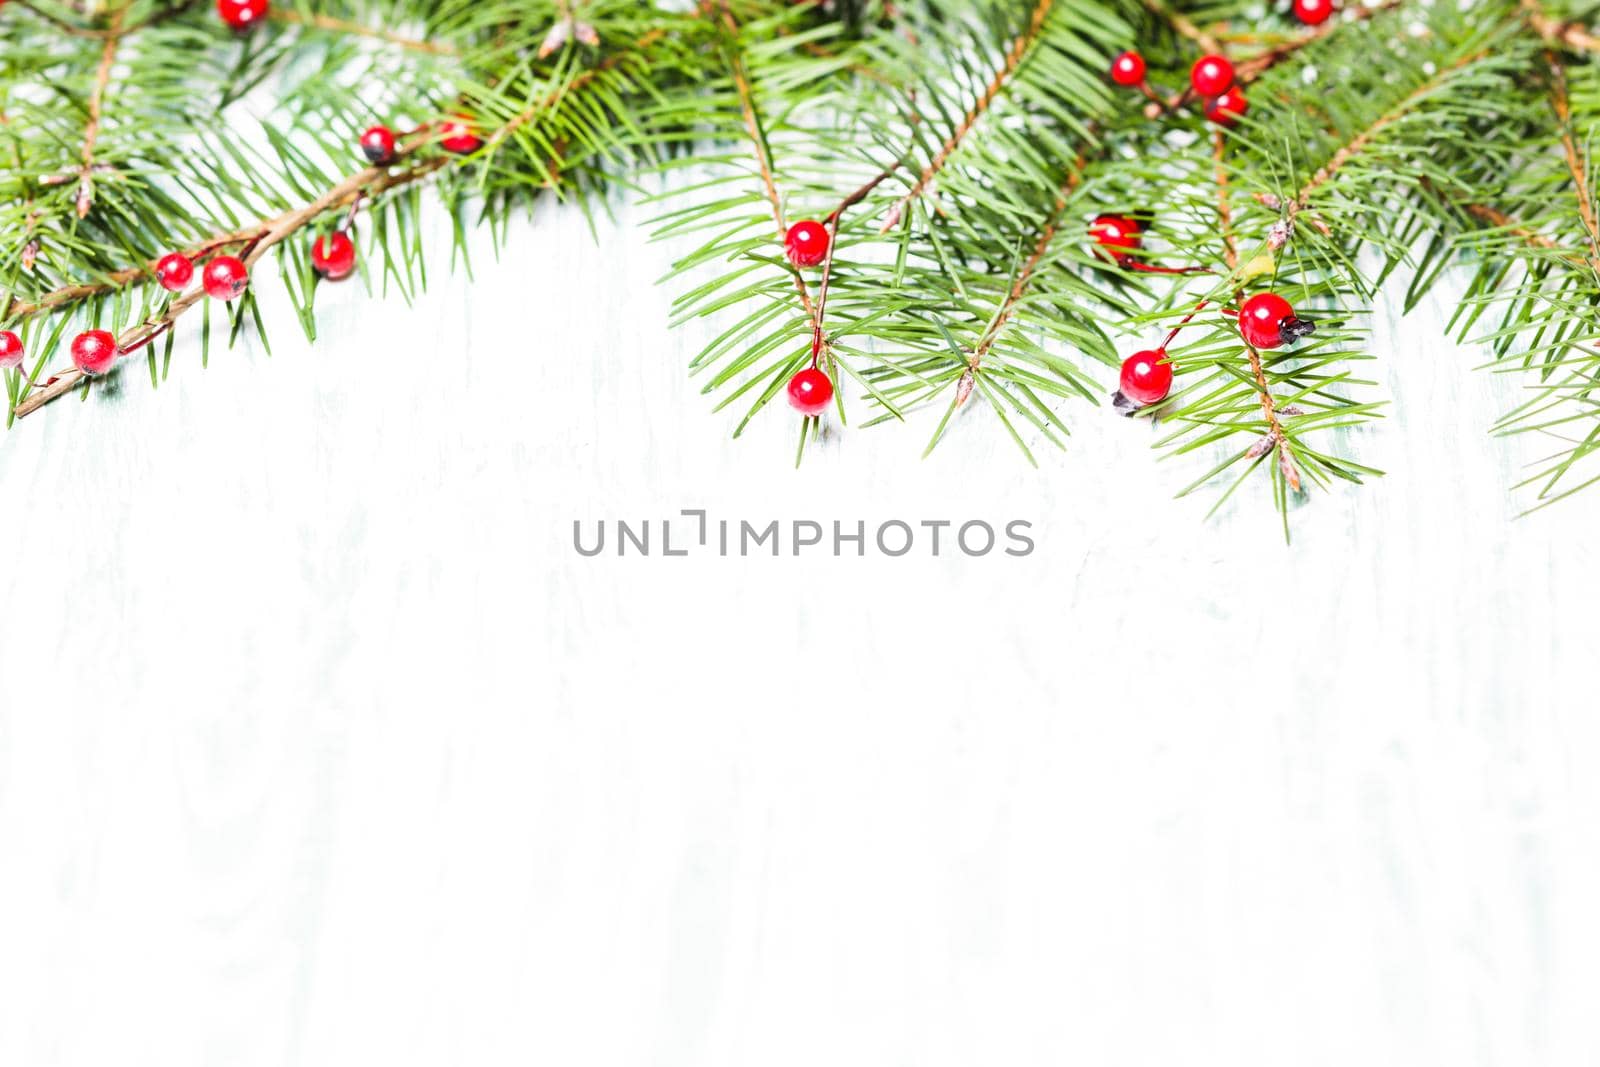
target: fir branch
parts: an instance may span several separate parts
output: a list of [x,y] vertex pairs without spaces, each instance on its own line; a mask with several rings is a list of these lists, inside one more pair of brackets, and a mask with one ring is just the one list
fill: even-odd
[[1550,101],[1557,121],[1559,136],[1568,169],[1572,177],[1579,215],[1583,223],[1592,254],[1600,261],[1600,225],[1597,220],[1590,184],[1587,160],[1575,142],[1565,68],[1553,52],[1547,51],[1545,55],[1550,68]]
[[[348,206],[363,197],[372,196],[426,177],[450,162],[450,156],[434,156],[409,170],[392,171],[385,167],[369,167],[352,175],[300,207],[262,222],[247,236],[226,238],[213,244],[214,249],[242,239],[249,247],[242,260],[251,268],[270,250],[326,212]],[[206,297],[205,290],[197,285],[173,300],[161,314],[138,325],[117,337],[118,352],[125,353],[135,351],[172,326],[179,316]],[[74,366],[64,371],[38,390],[28,392],[15,407],[17,418],[24,417],[77,386],[86,377]]]
[[1013,315],[1033,280],[1040,264],[1056,235],[1070,196],[1080,185],[1084,159],[1081,153],[1056,198],[1053,210],[1046,219],[1030,254],[1019,270],[1015,279],[1001,306],[972,349],[967,368],[958,382],[955,402],[958,407],[965,402],[975,383],[983,360]]
[[919,175],[910,189],[892,206],[879,232],[886,233],[900,221],[907,206],[923,195],[950,157],[998,97],[1015,74],[1038,36],[1055,0],[1037,0],[1027,27],[1014,41],[1007,52],[1003,63],[969,107],[960,121]]
[[1314,45],[1348,25],[1366,21],[1401,7],[1407,0],[1385,0],[1380,4],[1351,6],[1344,9],[1341,17],[1310,28],[1287,41],[1267,48],[1240,61],[1235,65],[1236,79],[1243,84],[1249,84],[1267,71],[1305,49]]
[[[726,0],[721,0],[722,21],[728,32],[725,42],[729,71],[738,97],[744,128],[755,154],[764,192],[770,207],[780,249],[786,240],[787,230],[782,200],[777,187],[769,144],[762,129],[751,83],[738,49],[737,37],[738,27]],[[815,360],[822,337],[822,325],[803,276],[797,271],[791,271],[793,282],[814,335],[813,356]]]

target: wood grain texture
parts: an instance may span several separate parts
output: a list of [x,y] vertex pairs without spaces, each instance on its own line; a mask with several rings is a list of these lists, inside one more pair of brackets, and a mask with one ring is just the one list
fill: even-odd
[[[1199,465],[1153,459],[1150,429],[1077,403],[1070,448],[1032,471],[976,405],[929,461],[916,459],[932,425],[833,432],[796,472],[791,418],[774,410],[737,444],[683,371],[704,330],[666,331],[662,276],[673,249],[644,241],[643,213],[624,207],[595,243],[576,212],[544,208],[496,262],[445,279],[414,306],[368,300],[357,282],[323,288],[323,338],[307,347],[269,284],[274,356],[251,343],[199,370],[197,345],[180,340],[171,381],[153,393],[139,364],[83,404],[69,398],[0,439],[0,498],[10,561],[0,577],[0,1063],[8,1065],[579,1064],[807,1065],[1581,1065],[1600,1059],[1592,1010],[1600,951],[1600,727],[1593,714],[1596,494],[1521,522],[1507,487],[1537,447],[1486,436],[1520,383],[1469,369],[1486,357],[1441,339],[1439,304],[1375,322],[1392,417],[1352,439],[1358,458],[1392,472],[1368,488],[1313,495],[1284,547],[1262,480],[1206,524],[1207,498],[1171,499]],[[574,517],[660,518],[694,506],[731,519],[1030,518],[1040,543],[1030,558],[577,558],[569,545]]]

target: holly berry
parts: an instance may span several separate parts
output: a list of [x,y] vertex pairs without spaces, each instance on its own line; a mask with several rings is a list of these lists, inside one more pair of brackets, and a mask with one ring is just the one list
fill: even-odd
[[1313,26],[1323,24],[1335,11],[1333,0],[1294,0],[1293,6],[1294,14],[1304,24]]
[[17,334],[11,331],[0,331],[0,369],[9,369],[20,365],[24,357],[24,349],[21,341]]
[[356,253],[354,245],[348,235],[340,231],[326,236],[319,236],[312,245],[311,260],[314,271],[329,280],[338,280],[346,277],[354,270]]
[[115,362],[119,353],[115,337],[109,331],[94,329],[79,333],[70,344],[72,362],[84,374],[94,376],[102,374],[109,370]]
[[377,125],[368,129],[361,135],[360,142],[361,151],[367,160],[374,165],[386,165],[393,162],[396,152],[396,142],[393,132],[385,126]]
[[1310,321],[1296,317],[1292,307],[1284,298],[1270,292],[1263,292],[1251,296],[1240,307],[1238,318],[1240,332],[1246,342],[1258,349],[1273,349],[1313,332],[1314,324]]
[[194,271],[192,261],[181,253],[173,252],[165,255],[157,262],[155,270],[159,282],[164,289],[173,292],[181,291],[191,282]]
[[1141,242],[1141,228],[1135,219],[1124,216],[1105,214],[1095,218],[1089,228],[1089,235],[1096,244],[1118,263],[1125,263],[1130,257],[1128,253],[1138,248]]
[[1113,82],[1118,85],[1128,87],[1137,86],[1145,80],[1146,64],[1139,52],[1129,50],[1122,53],[1115,57],[1111,64],[1110,75]]
[[816,367],[809,367],[795,374],[787,384],[787,393],[791,406],[805,416],[819,415],[827,409],[833,397],[833,384],[827,375]]
[[1239,86],[1233,86],[1224,93],[1208,103],[1205,109],[1206,118],[1219,125],[1230,127],[1248,111],[1248,101]]
[[812,267],[821,264],[827,256],[830,243],[829,233],[822,224],[813,220],[804,220],[794,224],[788,229],[785,239],[785,250],[788,258],[797,267]]
[[1197,60],[1191,71],[1191,84],[1195,92],[1202,97],[1208,98],[1220,96],[1234,84],[1235,73],[1233,66],[1225,57],[1213,54],[1204,56]]
[[249,283],[248,267],[235,256],[221,255],[211,259],[205,267],[202,276],[202,284],[206,293],[215,299],[232,300],[244,292]]
[[469,154],[479,149],[484,143],[476,134],[470,120],[463,116],[457,115],[442,121],[439,125],[439,144],[447,151],[458,154]]
[[1120,378],[1120,390],[1123,396],[1141,407],[1158,403],[1166,398],[1170,392],[1174,377],[1172,366],[1167,362],[1164,348],[1137,352],[1126,359],[1122,364]]
[[234,30],[243,31],[263,19],[267,13],[269,5],[268,0],[217,0],[217,10],[223,21]]

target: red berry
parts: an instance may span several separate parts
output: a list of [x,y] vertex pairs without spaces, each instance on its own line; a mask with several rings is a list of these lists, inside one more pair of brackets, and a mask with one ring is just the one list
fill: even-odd
[[1160,402],[1168,396],[1173,382],[1173,368],[1167,361],[1165,349],[1138,351],[1126,359],[1121,366],[1120,390],[1124,397],[1141,406],[1146,406]]
[[484,143],[476,134],[470,120],[463,116],[457,115],[442,121],[439,125],[439,143],[445,150],[459,154],[469,154],[479,149]]
[[385,126],[378,125],[365,130],[360,139],[361,151],[367,160],[374,165],[387,165],[395,159],[396,144],[393,132]]
[[1206,55],[1197,60],[1191,71],[1191,85],[1198,95],[1209,98],[1219,96],[1228,90],[1234,83],[1235,73],[1232,64],[1225,58],[1219,55]]
[[1098,246],[1105,251],[1117,262],[1124,263],[1130,258],[1127,253],[1139,247],[1141,242],[1141,228],[1134,219],[1123,216],[1105,214],[1096,217],[1089,227],[1089,234]]
[[103,374],[111,368],[118,356],[117,342],[113,335],[105,330],[93,329],[78,334],[71,343],[71,355],[74,365],[84,374],[93,376]]
[[235,30],[243,30],[262,20],[266,15],[269,5],[268,0],[217,0],[217,9],[222,20]]
[[1113,82],[1118,85],[1132,87],[1140,84],[1145,80],[1146,64],[1139,52],[1129,50],[1117,55],[1111,64],[1110,75]]
[[1257,349],[1272,349],[1312,331],[1312,323],[1296,317],[1291,306],[1285,299],[1271,292],[1254,294],[1244,302],[1239,311],[1238,319],[1240,331],[1245,341]]
[[808,416],[819,415],[827,409],[833,397],[833,384],[825,373],[814,367],[801,370],[791,378],[787,386],[788,399],[792,407],[802,414]]
[[810,267],[820,265],[827,256],[830,243],[829,233],[822,224],[813,220],[804,220],[794,224],[788,229],[785,239],[785,250],[788,258],[797,267]]
[[1248,111],[1248,102],[1240,87],[1234,86],[1221,95],[1209,102],[1205,109],[1206,119],[1223,126],[1231,126]]
[[211,259],[205,267],[202,276],[202,284],[206,293],[216,299],[231,300],[242,294],[249,284],[248,268],[239,258],[221,254]]
[[11,331],[0,331],[0,369],[7,369],[19,366],[24,357],[24,349],[21,341],[17,334]]
[[312,246],[311,261],[314,270],[328,280],[337,280],[347,277],[354,269],[356,252],[352,240],[344,233],[340,232],[317,238]]
[[1294,0],[1293,9],[1296,16],[1302,23],[1313,26],[1321,24],[1331,17],[1335,10],[1333,0]]
[[194,273],[192,261],[181,253],[173,252],[165,255],[157,262],[155,270],[159,282],[164,289],[174,292],[182,291],[191,281]]

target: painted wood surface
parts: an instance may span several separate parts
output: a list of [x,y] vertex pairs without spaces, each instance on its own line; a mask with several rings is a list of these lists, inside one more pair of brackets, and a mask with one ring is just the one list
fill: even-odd
[[[1205,523],[1212,496],[1172,499],[1200,465],[1154,458],[1150,429],[1077,403],[1070,447],[1032,468],[976,408],[928,461],[918,458],[932,424],[835,432],[795,471],[792,419],[775,409],[738,442],[683,370],[704,329],[666,330],[668,248],[645,241],[643,213],[625,207],[592,238],[576,212],[544,208],[495,263],[483,246],[474,278],[442,275],[415,306],[328,286],[320,342],[306,346],[270,284],[271,358],[253,341],[200,369],[192,336],[158,392],[138,364],[89,399],[60,402],[0,439],[0,504],[9,557],[0,592],[0,1064],[422,1064],[967,1065],[971,1064],[1572,1065],[1600,1063],[1600,878],[1595,545],[1600,492],[1523,521],[1508,487],[1542,447],[1485,433],[1522,383],[1472,369],[1485,355],[1442,338],[1439,302],[1402,319],[1385,302],[1373,324],[1391,416],[1350,440],[1358,458],[1391,472],[1368,487],[1312,495],[1285,547],[1262,480]],[[688,508],[736,521],[1029,520],[1038,545],[1031,555],[581,557],[571,548],[574,519],[661,520]]]

